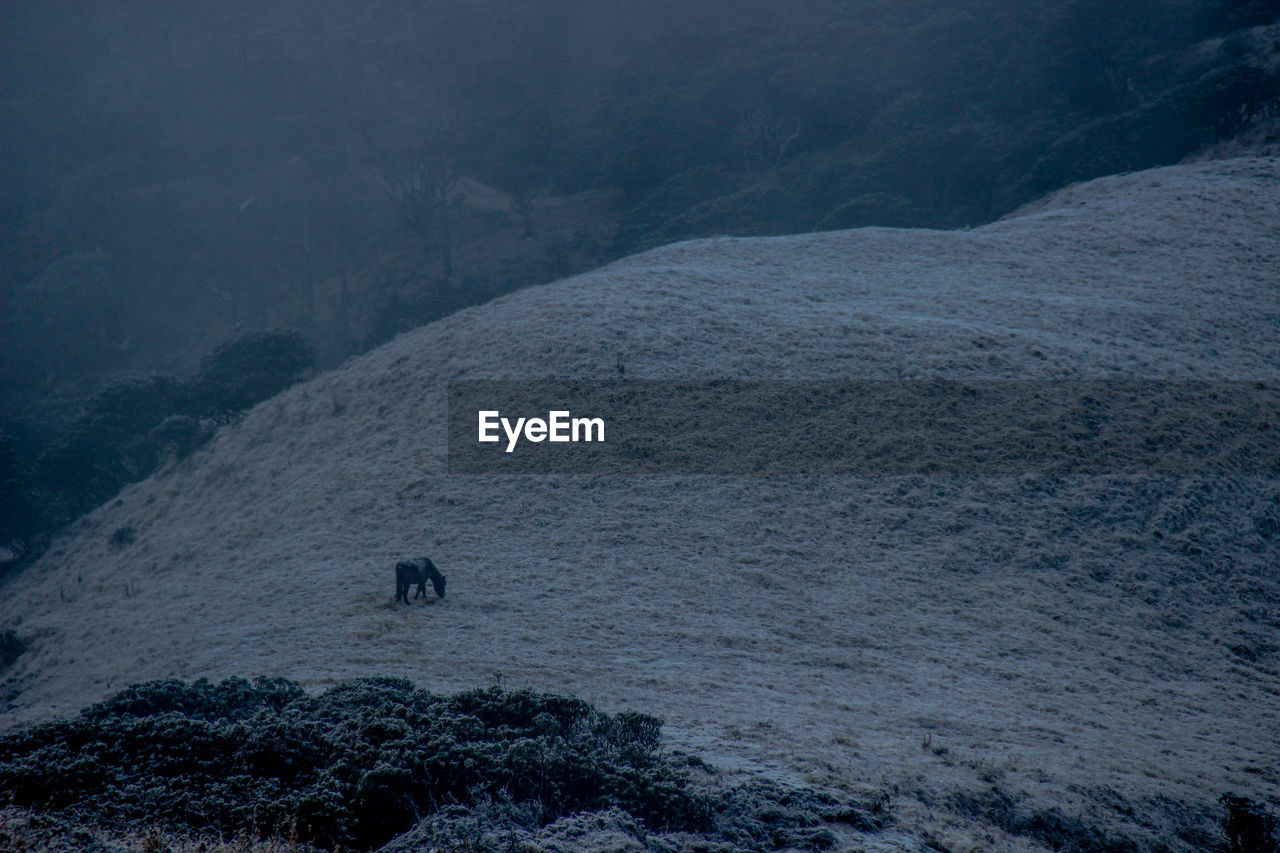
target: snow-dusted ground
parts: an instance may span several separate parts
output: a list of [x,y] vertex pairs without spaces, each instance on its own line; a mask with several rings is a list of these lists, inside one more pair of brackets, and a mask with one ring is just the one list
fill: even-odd
[[[80,521],[41,561],[0,590],[0,623],[35,641],[9,675],[6,726],[72,712],[138,679],[280,674],[316,687],[357,675],[400,675],[439,692],[490,682],[576,693],[608,710],[631,708],[663,715],[670,740],[723,766],[889,793],[902,825],[881,843],[913,845],[929,837],[974,849],[1037,847],[981,822],[1000,794],[1022,799],[1019,815],[1052,807],[1102,829],[1171,843],[1182,826],[1211,822],[1221,792],[1280,797],[1280,481],[1262,476],[923,477],[449,476],[445,473],[445,383],[456,378],[613,378],[620,357],[628,378],[883,378],[928,376],[1042,379],[1129,377],[1280,380],[1280,160],[1240,159],[1159,169],[1080,184],[994,224],[963,232],[870,229],[766,239],[709,239],[665,247],[556,284],[523,291],[422,328],[258,407],[200,451]],[[426,552],[450,578],[447,600],[393,606],[393,561]],[[134,544],[111,548],[113,530],[135,527]]]

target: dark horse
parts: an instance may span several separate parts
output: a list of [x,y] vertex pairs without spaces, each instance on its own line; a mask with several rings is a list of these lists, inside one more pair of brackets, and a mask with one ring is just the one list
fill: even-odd
[[417,588],[414,598],[426,597],[425,587],[426,581],[430,580],[438,596],[444,599],[446,579],[429,558],[423,557],[416,560],[398,562],[396,566],[396,601],[403,601],[408,604],[408,592],[411,585],[417,583]]

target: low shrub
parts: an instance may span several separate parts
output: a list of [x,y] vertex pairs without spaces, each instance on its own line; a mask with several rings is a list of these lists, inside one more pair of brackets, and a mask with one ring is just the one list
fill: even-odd
[[111,548],[116,549],[132,544],[136,541],[136,530],[132,526],[127,525],[115,528],[108,541]]
[[347,682],[313,698],[289,680],[261,678],[192,683],[168,679],[134,686],[72,719],[38,725],[0,737],[0,801],[80,827],[102,827],[117,833],[157,832],[192,838],[283,837],[325,848],[372,850],[399,836],[390,849],[489,849],[526,843],[554,847],[570,836],[587,845],[615,846],[620,838],[645,848],[670,851],[824,849],[835,844],[834,825],[872,831],[884,822],[851,802],[826,793],[760,781],[715,790],[689,781],[692,766],[710,770],[695,758],[667,755],[660,750],[661,721],[638,713],[603,714],[577,698],[492,687],[441,698],[399,679],[373,678]]
[[713,818],[710,798],[692,792],[684,775],[658,752],[659,720],[636,714],[604,715],[576,698],[490,688],[440,698],[395,679],[368,679],[345,684],[312,698],[290,681],[232,679],[221,683],[162,681],[135,686],[71,720],[40,725],[0,738],[0,799],[85,820],[106,820],[231,835],[249,830],[289,834],[324,847],[374,849],[438,809],[491,799],[531,805],[544,822],[587,809],[621,808],[651,828],[705,829]]

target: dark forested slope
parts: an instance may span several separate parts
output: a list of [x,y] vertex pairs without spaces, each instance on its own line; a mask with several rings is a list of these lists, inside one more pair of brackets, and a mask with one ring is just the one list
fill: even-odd
[[1176,0],[1037,2],[699,2],[403,2],[153,3],[113,0],[74,9],[24,1],[4,6],[0,210],[6,333],[3,396],[30,401],[86,373],[117,367],[183,366],[237,327],[287,324],[310,332],[329,363],[409,325],[526,282],[547,280],[657,242],[712,233],[763,234],[878,224],[956,225],[985,221],[1066,182],[1175,160],[1276,106],[1276,32],[1254,28],[1275,18],[1271,4]]

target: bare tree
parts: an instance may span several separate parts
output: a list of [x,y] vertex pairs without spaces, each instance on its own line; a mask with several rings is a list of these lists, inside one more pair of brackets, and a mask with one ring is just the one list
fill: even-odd
[[792,130],[780,120],[774,119],[763,109],[757,107],[746,111],[734,134],[734,145],[742,154],[745,172],[752,174],[756,166],[772,172],[780,167],[792,145],[799,139],[803,125],[798,125]]
[[447,151],[421,152],[392,172],[384,173],[383,184],[396,203],[403,225],[421,237],[428,251],[434,250],[439,252],[445,277],[453,277],[450,196],[460,177],[453,157]]

